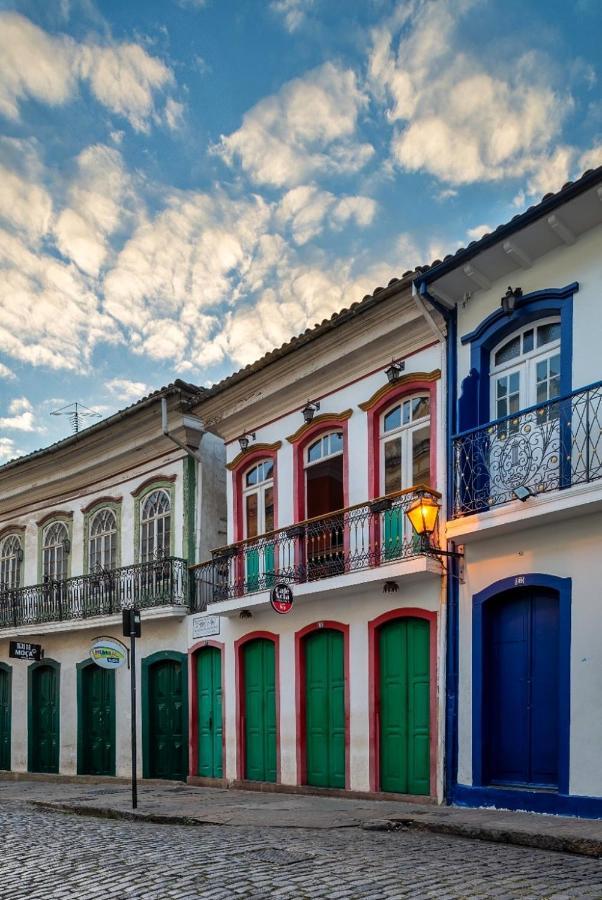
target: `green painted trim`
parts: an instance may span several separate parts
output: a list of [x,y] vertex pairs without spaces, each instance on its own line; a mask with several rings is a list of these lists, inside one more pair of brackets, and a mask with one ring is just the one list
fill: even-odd
[[182,554],[190,566],[196,563],[196,544],[195,535],[196,513],[197,473],[198,462],[191,456],[187,456],[183,461],[184,474],[183,487],[183,508],[184,512],[183,525],[183,535]]
[[9,714],[8,718],[9,736],[9,767],[6,771],[10,771],[12,764],[12,666],[6,663],[0,662],[0,671],[6,672],[8,676],[9,704]]
[[120,502],[100,501],[84,513],[83,528],[83,574],[90,574],[89,569],[89,531],[90,523],[95,514],[101,510],[106,508],[111,510],[114,514],[116,519],[116,555],[115,568],[121,567],[121,513],[122,505]]
[[175,525],[176,521],[175,514],[175,482],[159,478],[146,486],[143,493],[139,496],[135,498],[134,515],[134,559],[135,563],[140,562],[140,549],[141,507],[149,494],[158,489],[162,489],[166,491],[170,497],[171,513],[170,542],[170,555],[175,556]]
[[33,673],[38,669],[44,666],[48,666],[57,670],[58,698],[58,715],[59,755],[56,771],[57,775],[60,769],[61,729],[61,687],[60,674],[61,664],[55,660],[49,658],[45,658],[28,666],[28,683],[27,688],[28,702],[27,706],[28,728],[28,771],[32,772],[36,771],[32,768],[33,750],[33,705],[32,701],[33,681]]
[[[86,659],[76,664],[77,680],[77,775],[89,774],[84,772],[83,712],[83,672],[91,666],[97,665],[92,659]],[[111,731],[113,752],[112,755],[112,764],[108,774],[112,776],[116,776],[116,702],[115,671],[108,670],[112,677],[111,718]]]
[[149,696],[149,681],[150,669],[155,663],[167,660],[179,661],[182,666],[183,690],[183,733],[188,759],[189,755],[188,720],[188,654],[176,651],[158,651],[141,660],[141,699],[143,778],[149,778],[150,760],[150,719]]
[[42,526],[38,526],[38,538],[37,542],[38,546],[38,584],[43,584],[43,533],[56,522],[61,522],[67,525],[68,537],[71,544],[71,550],[67,557],[67,578],[71,577],[71,565],[73,546],[73,517],[60,513],[46,521]]

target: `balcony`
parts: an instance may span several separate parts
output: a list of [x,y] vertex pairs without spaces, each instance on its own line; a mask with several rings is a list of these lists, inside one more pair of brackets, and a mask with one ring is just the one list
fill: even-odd
[[188,569],[185,559],[168,557],[139,564],[17,589],[0,591],[0,629],[11,629],[42,624],[77,621],[120,614],[122,609],[131,607],[150,609],[165,606],[190,607]]
[[454,481],[454,519],[489,510],[515,500],[541,495],[602,479],[602,381],[560,398],[549,401],[460,434],[453,439]]
[[355,572],[409,559],[424,554],[424,549],[405,514],[421,492],[439,499],[439,493],[422,486],[416,487],[283,528],[256,538],[239,542],[213,551],[212,560],[191,568],[194,579],[193,602],[194,611],[205,611],[209,605],[269,590],[278,582],[301,584]]

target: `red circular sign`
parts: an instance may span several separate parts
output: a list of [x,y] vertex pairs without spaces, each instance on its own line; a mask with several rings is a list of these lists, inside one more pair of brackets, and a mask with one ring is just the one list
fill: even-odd
[[281,583],[274,586],[271,593],[271,606],[277,613],[282,614],[288,613],[292,609],[293,603],[293,594],[291,588],[286,584]]

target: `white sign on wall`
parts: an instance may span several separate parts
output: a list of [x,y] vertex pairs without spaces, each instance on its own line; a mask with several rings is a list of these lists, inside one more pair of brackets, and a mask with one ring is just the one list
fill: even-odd
[[192,626],[192,632],[193,640],[220,634],[220,616],[200,616],[193,619]]
[[90,657],[96,664],[102,668],[109,669],[116,669],[121,667],[127,662],[128,656],[128,652],[126,646],[116,639],[108,637],[100,637],[93,642],[90,651]]

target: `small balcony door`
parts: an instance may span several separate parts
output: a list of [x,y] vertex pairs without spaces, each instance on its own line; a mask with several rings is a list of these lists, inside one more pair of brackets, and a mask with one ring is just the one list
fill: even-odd
[[264,537],[275,530],[273,464],[273,460],[264,460],[251,468],[245,475],[243,496],[244,538],[250,542],[245,554],[245,592],[260,590],[273,584],[275,574],[274,541]]
[[344,444],[342,431],[335,431],[323,435],[309,445],[305,452],[305,483],[306,517],[310,521],[306,527],[306,555],[308,576],[310,580],[344,572],[345,519],[343,512],[338,516],[328,515],[344,509]]

